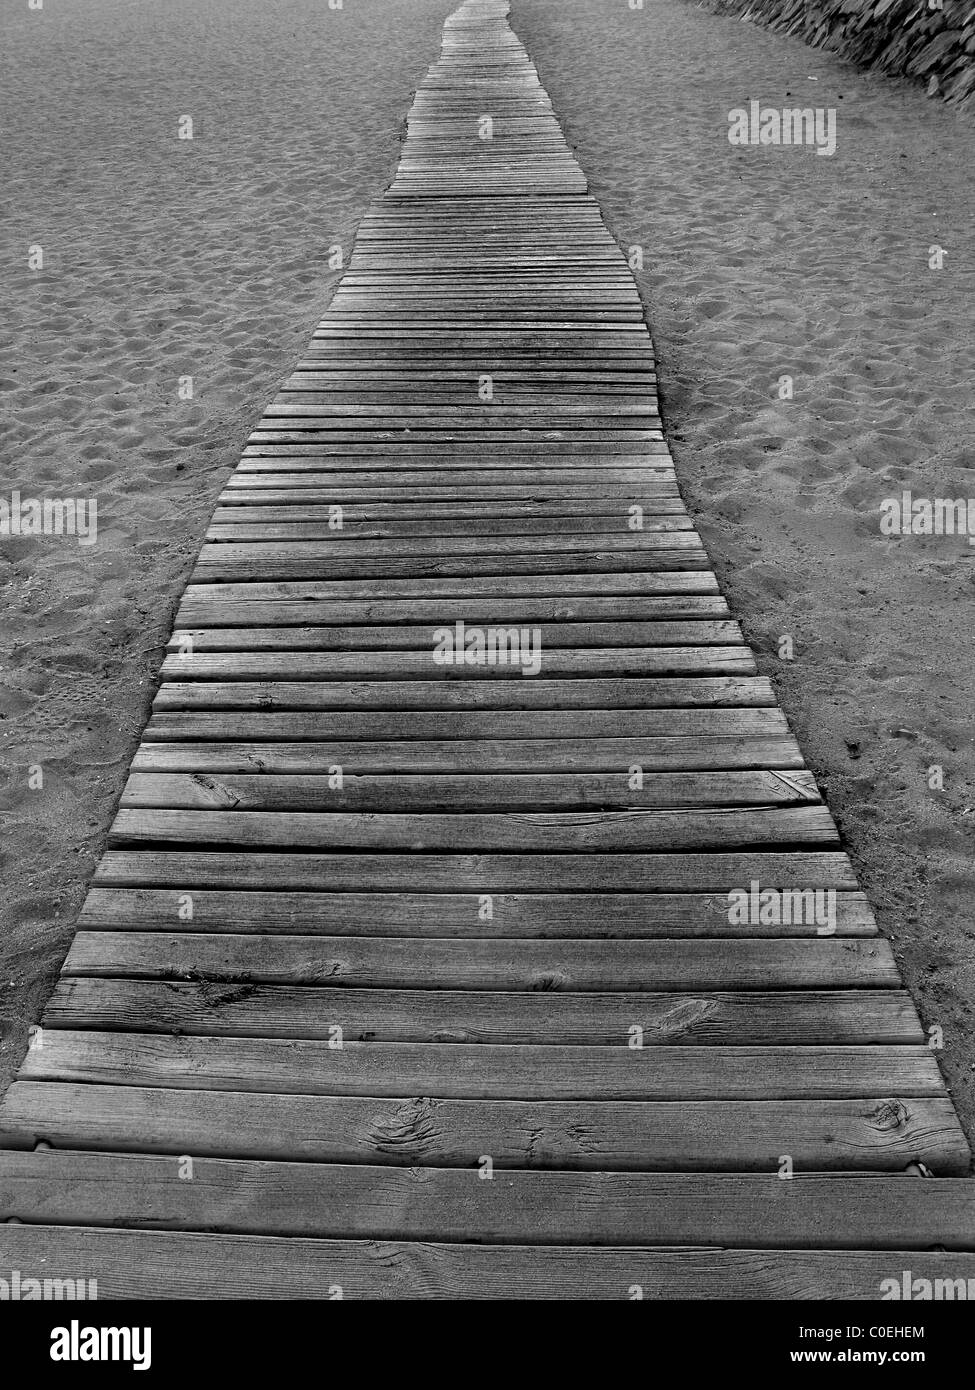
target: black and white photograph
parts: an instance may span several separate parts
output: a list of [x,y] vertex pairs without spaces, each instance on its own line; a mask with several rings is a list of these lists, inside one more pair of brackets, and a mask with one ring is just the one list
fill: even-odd
[[691,1338],[708,1358],[732,1336],[778,1376],[805,1362],[941,1367],[975,1297],[975,184],[975,0],[1,0],[0,362],[0,1302],[5,1343],[61,1379],[75,1363],[183,1379],[193,1318],[239,1339],[241,1302],[266,1329],[307,1301],[652,1302],[655,1357]]

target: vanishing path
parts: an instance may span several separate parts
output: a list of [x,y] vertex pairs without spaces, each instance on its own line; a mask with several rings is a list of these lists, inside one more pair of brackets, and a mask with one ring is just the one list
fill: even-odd
[[[653,349],[634,284],[499,0],[468,0],[446,23],[443,52],[417,93],[396,181],[361,223],[349,269],[301,365],[259,424],[221,501],[181,610],[159,695],[42,1032],[0,1108],[0,1220],[0,1268],[97,1278],[100,1296],[277,1296],[610,1297],[878,1297],[883,1278],[969,1276],[975,1247],[975,1192],[966,1144],[925,1036],[801,754],[724,601],[681,501],[656,406]],[[459,622],[471,640],[486,629],[527,630],[516,663],[444,664],[434,654]],[[731,917],[728,892],[815,889],[836,915]],[[935,1178],[903,1174],[923,1162]]]

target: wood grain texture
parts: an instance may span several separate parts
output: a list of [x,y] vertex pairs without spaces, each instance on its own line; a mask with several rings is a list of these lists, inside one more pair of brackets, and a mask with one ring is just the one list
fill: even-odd
[[[448,1043],[596,1045],[626,1047],[637,1028],[644,1044],[756,1044],[774,1046],[838,1043],[924,1043],[926,1039],[909,996],[900,990],[782,991],[688,993],[532,991],[528,992],[370,989],[349,986],[243,985],[216,986],[211,982],[62,978],[44,1014],[44,1024],[53,1028],[117,1028],[181,1034],[223,1034],[262,1037],[328,1038],[337,1026],[348,1041],[422,1041]],[[39,1054],[24,1065],[37,1066],[47,1060]]]
[[[784,922],[729,921],[727,894],[708,892],[493,892],[487,905],[478,893],[261,890],[236,891],[233,875],[228,873],[224,888],[199,887],[205,866],[201,860],[193,871],[177,877],[175,887],[126,887],[97,884],[90,889],[79,916],[79,925],[88,930],[170,931],[191,926],[214,933],[249,933],[270,937],[297,932],[321,936],[366,936],[420,941],[446,935],[465,944],[490,929],[493,940],[536,940],[576,938],[597,942],[672,939],[681,943],[710,936],[722,943],[740,939],[820,938],[816,923],[797,913]],[[877,926],[863,893],[837,889],[835,901],[836,938],[877,937]],[[107,877],[104,859],[98,872]],[[121,865],[107,873],[126,872]]]
[[[642,1298],[653,1300],[701,1299],[764,1300],[879,1299],[882,1281],[908,1264],[896,1254],[876,1251],[807,1251],[629,1248],[579,1246],[504,1246],[363,1240],[341,1241],[169,1232],[120,1232],[81,1227],[4,1226],[0,1238],[0,1258],[6,1267],[33,1268],[45,1261],[97,1280],[100,1298],[344,1299],[602,1300]],[[970,1277],[970,1255],[912,1253],[909,1265],[918,1277],[949,1279]]]
[[62,977],[106,977],[300,985],[333,983],[360,987],[527,990],[631,990],[869,989],[895,986],[900,978],[887,941],[826,938],[803,940],[694,939],[614,940],[611,949],[586,939],[441,938],[286,935],[131,930],[78,931],[63,967]]
[[14,1082],[0,1103],[0,1131],[22,1148],[43,1141],[59,1147],[404,1166],[476,1167],[482,1155],[491,1155],[495,1166],[598,1171],[727,1171],[777,1173],[785,1153],[799,1170],[902,1172],[911,1163],[924,1162],[936,1176],[965,1175],[971,1158],[950,1100],[936,1096],[837,1100],[789,1099],[662,1102],[438,1099],[426,1097],[326,1096],[27,1080]]
[[662,1246],[750,1244],[753,1248],[924,1249],[931,1246],[965,1250],[975,1245],[975,1181],[875,1175],[796,1175],[786,1183],[776,1175],[601,1173],[506,1169],[487,1184],[472,1170],[301,1163],[203,1158],[194,1160],[192,1181],[180,1181],[175,1157],[48,1150],[31,1153],[9,1152],[0,1158],[0,1210],[28,1222],[202,1231],[215,1221],[224,1233],[339,1238],[481,1241],[491,1244]]

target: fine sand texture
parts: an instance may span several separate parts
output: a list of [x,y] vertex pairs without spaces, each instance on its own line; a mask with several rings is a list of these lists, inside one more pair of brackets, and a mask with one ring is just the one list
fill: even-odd
[[[718,18],[686,0],[644,0],[643,10],[582,0],[513,0],[511,23],[531,54],[610,228],[622,245],[643,247],[644,271],[638,276],[659,356],[664,417],[682,486],[724,589],[778,695],[845,837],[883,931],[889,935],[927,1027],[943,1029],[942,1064],[970,1138],[975,1109],[975,631],[975,549],[959,537],[884,538],[879,531],[880,502],[909,488],[915,497],[974,497],[973,274],[975,124],[901,81],[863,73],[836,57],[739,20]],[[839,148],[831,158],[807,148],[731,146],[728,113],[754,99],[766,106],[835,108]],[[777,398],[782,375],[795,379],[792,401]],[[928,269],[934,244],[946,250],[942,270]],[[783,635],[795,644],[791,663],[777,656]],[[944,791],[928,787],[932,767],[943,767]]]
[[[46,0],[42,11],[6,4],[0,75],[0,127],[5,131],[0,291],[5,307],[1,373],[4,426],[0,495],[98,499],[98,543],[83,547],[73,538],[0,537],[0,1082],[9,1078],[56,975],[143,722],[175,608],[221,485],[235,464],[245,437],[300,355],[341,271],[328,269],[329,246],[350,247],[356,221],[392,178],[413,86],[434,60],[452,0],[345,0],[341,11],[320,0]],[[28,271],[29,247],[43,248],[43,271]],[[177,139],[185,115],[193,119],[193,140]],[[193,399],[180,398],[179,378],[192,376]]]

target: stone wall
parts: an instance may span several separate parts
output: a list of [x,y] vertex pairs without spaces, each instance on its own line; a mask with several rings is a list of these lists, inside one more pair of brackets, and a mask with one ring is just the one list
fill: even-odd
[[719,14],[747,18],[782,33],[796,36],[813,45],[827,48],[858,64],[895,75],[908,77],[924,84],[928,92],[969,111],[975,111],[975,0],[942,0],[942,7],[932,6],[931,0],[703,0],[705,7]]

